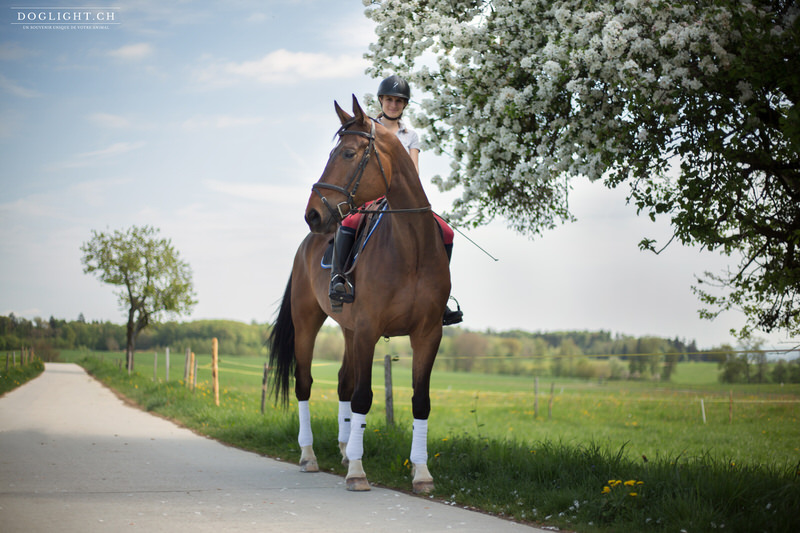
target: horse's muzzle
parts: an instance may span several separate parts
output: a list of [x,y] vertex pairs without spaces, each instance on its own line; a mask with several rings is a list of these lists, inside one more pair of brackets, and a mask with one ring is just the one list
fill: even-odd
[[323,217],[317,209],[311,208],[306,213],[305,220],[311,232],[317,234],[322,234],[331,233],[335,226],[335,222],[331,216]]

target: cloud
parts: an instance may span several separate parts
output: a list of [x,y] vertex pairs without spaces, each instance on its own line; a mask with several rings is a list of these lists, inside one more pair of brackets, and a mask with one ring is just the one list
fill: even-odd
[[227,182],[211,179],[207,179],[203,181],[205,187],[214,192],[238,198],[262,202],[263,201],[275,201],[284,198],[305,198],[309,191],[307,188],[292,186],[280,186],[257,183],[235,182]]
[[93,113],[88,117],[90,121],[95,123],[103,127],[114,128],[126,128],[130,126],[130,122],[127,118],[117,115],[105,113]]
[[203,67],[197,70],[195,76],[198,82],[211,86],[230,86],[242,81],[252,81],[267,85],[283,85],[297,83],[303,81],[329,79],[343,79],[362,75],[368,64],[359,54],[341,54],[337,56],[321,53],[293,52],[280,48],[256,60],[239,62],[217,62]]
[[154,52],[154,48],[148,43],[138,43],[136,44],[126,45],[108,52],[107,55],[116,59],[132,61],[139,61],[150,55]]
[[54,165],[48,168],[48,170],[60,170],[68,168],[76,168],[89,167],[109,159],[111,159],[130,152],[139,149],[146,144],[142,141],[137,142],[119,142],[98,150],[80,153],[77,154],[68,160]]
[[2,43],[0,46],[0,59],[5,61],[25,59],[29,57],[39,55],[35,52],[25,48],[16,43]]
[[211,129],[223,129],[246,126],[255,125],[261,123],[264,117],[251,116],[215,115],[217,116],[207,116],[193,117],[187,120],[182,123],[182,128],[188,130]]
[[23,87],[14,81],[7,78],[4,75],[0,74],[0,90],[1,90],[15,96],[23,98],[35,98],[41,96],[40,92]]

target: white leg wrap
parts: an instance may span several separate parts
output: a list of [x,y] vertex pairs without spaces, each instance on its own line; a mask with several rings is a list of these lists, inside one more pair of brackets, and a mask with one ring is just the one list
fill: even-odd
[[363,454],[363,437],[366,426],[366,415],[357,413],[352,413],[351,420],[351,430],[346,449],[347,458],[351,461],[361,461]]
[[413,419],[412,443],[410,457],[411,464],[423,464],[427,463],[427,440],[428,420]]
[[339,425],[338,441],[342,443],[348,442],[351,430],[351,418],[352,414],[351,407],[351,402],[345,402],[339,401],[338,423]]
[[310,420],[309,401],[298,401],[299,421],[299,427],[298,442],[301,447],[306,446],[311,446],[313,443],[313,436],[311,428]]

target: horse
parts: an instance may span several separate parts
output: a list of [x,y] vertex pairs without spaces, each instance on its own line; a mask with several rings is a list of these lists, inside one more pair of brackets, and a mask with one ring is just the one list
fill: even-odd
[[[409,336],[413,353],[412,368],[412,488],[415,493],[430,493],[435,486],[427,464],[427,435],[430,410],[430,377],[442,336],[442,320],[451,287],[449,265],[440,231],[412,160],[397,137],[363,111],[354,94],[352,116],[333,102],[341,123],[337,142],[318,181],[313,186],[304,216],[310,231],[297,250],[290,276],[269,337],[270,382],[276,401],[281,398],[286,408],[293,373],[300,425],[298,441],[301,448],[300,469],[308,473],[320,470],[314,451],[308,404],[312,386],[311,366],[315,339],[327,316],[337,321],[344,335],[345,348],[338,376],[339,420],[339,445],[343,464],[347,465],[346,488],[354,492],[371,490],[362,462],[364,429],[373,398],[371,379],[375,345],[381,337]],[[361,250],[352,274],[358,292],[355,300],[335,312],[329,297],[330,272],[321,267],[321,259],[342,217],[383,196],[387,203],[382,222],[372,231],[368,245]]]

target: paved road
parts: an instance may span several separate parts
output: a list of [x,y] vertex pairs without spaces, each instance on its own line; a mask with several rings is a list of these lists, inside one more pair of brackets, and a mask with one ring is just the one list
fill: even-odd
[[0,398],[0,528],[4,532],[50,532],[189,531],[194,532],[256,531],[309,532],[367,531],[386,532],[543,532],[536,529],[398,492],[375,488],[367,493],[346,492],[342,477],[324,473],[302,474],[294,464],[284,463],[226,446],[127,405],[74,364],[47,364],[43,375]]

